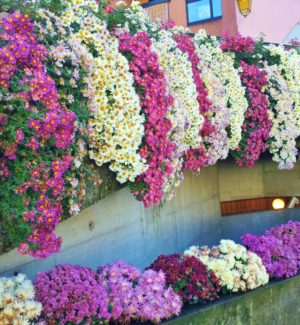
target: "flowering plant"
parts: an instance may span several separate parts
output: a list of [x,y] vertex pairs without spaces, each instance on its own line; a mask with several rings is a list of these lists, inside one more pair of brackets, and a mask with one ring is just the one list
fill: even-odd
[[62,20],[65,26],[69,26],[75,23],[79,24],[79,30],[73,34],[74,40],[84,47],[86,52],[90,53],[90,69],[85,81],[90,86],[86,90],[86,96],[90,99],[88,103],[92,116],[89,121],[89,132],[90,157],[100,166],[106,163],[110,163],[110,169],[115,172],[117,180],[122,183],[129,181],[133,182],[146,168],[144,159],[139,156],[138,152],[144,132],[144,117],[141,113],[139,99],[133,85],[133,78],[129,71],[129,67],[127,61],[119,51],[119,43],[117,38],[109,32],[105,22],[98,17],[98,5],[93,1],[77,2],[72,0],[64,13]]
[[[208,97],[208,94],[201,76],[199,66],[200,61],[197,55],[195,46],[191,38],[187,34],[175,33],[174,38],[176,40],[178,48],[183,52],[186,53],[191,63],[194,82],[195,83],[198,95],[197,97],[199,109],[199,114],[204,117],[204,122],[201,129],[200,128],[199,133],[204,142],[204,138],[209,136],[215,132],[215,128],[212,124],[209,118],[210,114],[211,104],[212,104]],[[184,168],[189,169],[193,171],[199,171],[200,168],[205,166],[208,164],[209,158],[206,148],[201,141],[198,148],[189,150],[185,157]]]
[[236,55],[236,65],[241,67],[241,80],[246,89],[246,94],[249,102],[249,106],[245,115],[245,119],[242,128],[242,139],[236,150],[231,152],[239,166],[252,167],[259,158],[261,153],[265,152],[267,147],[267,142],[272,123],[269,116],[268,111],[269,102],[267,96],[264,92],[264,89],[267,83],[266,71],[260,69],[257,65],[251,64],[256,48],[256,44],[252,38],[239,35],[235,37],[224,35],[221,47],[223,51],[233,51]]
[[102,266],[98,268],[99,280],[101,284],[105,287],[108,293],[109,301],[113,321],[122,324],[128,324],[134,321],[151,321],[158,324],[162,319],[170,318],[174,315],[179,315],[182,305],[180,298],[171,288],[166,288],[166,282],[163,272],[157,272],[149,270],[142,273],[136,268],[121,261]]
[[87,267],[68,265],[60,265],[55,267],[47,273],[43,272],[38,274],[34,282],[37,299],[43,304],[43,310],[40,318],[44,320],[49,324],[60,324],[62,325],[70,323],[80,324],[82,322],[89,324],[95,321],[107,321],[111,318],[108,309],[108,298],[106,290],[99,282],[97,274]]
[[52,253],[57,252],[61,244],[61,238],[56,236],[54,232],[62,213],[62,198],[65,187],[65,173],[69,170],[72,159],[68,151],[73,142],[76,114],[60,103],[58,91],[52,77],[46,73],[46,67],[44,63],[48,54],[46,47],[39,43],[34,31],[34,26],[27,15],[16,12],[2,19],[0,59],[1,127],[1,141],[0,145],[1,163],[1,207],[9,229],[14,228],[11,232],[11,239],[21,242],[18,252],[25,253],[37,257],[45,257]]
[[[198,54],[201,59],[201,64],[207,66],[217,77],[221,83],[215,91],[217,96],[221,93],[224,98],[228,112],[221,111],[225,116],[223,122],[226,122],[227,118],[226,114],[229,114],[229,125],[224,124],[224,127],[227,128],[227,140],[229,148],[232,150],[236,149],[241,139],[242,126],[244,121],[244,115],[248,107],[248,103],[245,97],[245,87],[242,86],[238,70],[234,67],[235,59],[235,54],[232,52],[223,52],[219,43],[215,37],[208,36],[204,30],[200,30],[194,37],[194,41],[197,45],[196,48]],[[208,80],[206,83],[207,87],[216,87]],[[219,103],[223,106],[221,97],[217,97]],[[212,100],[215,101],[215,96],[212,92]],[[219,118],[223,119],[222,113]],[[222,92],[222,86],[224,87],[224,92]],[[218,80],[214,82],[218,84]]]
[[300,252],[299,248],[300,236],[300,223],[289,221],[288,223],[269,229],[264,235],[260,236],[249,234],[242,235],[242,242],[252,251],[261,257],[266,268],[271,277],[289,277],[295,275],[300,268]]
[[296,140],[299,134],[294,118],[294,109],[293,96],[287,85],[286,81],[280,73],[277,65],[272,66],[266,66],[269,81],[266,88],[266,93],[269,97],[270,106],[269,107],[269,114],[272,121],[272,127],[270,131],[268,143],[268,149],[273,155],[273,161],[277,162],[280,169],[292,169],[296,161],[298,152],[297,147]]
[[194,256],[206,265],[208,269],[214,272],[219,277],[223,292],[223,293],[230,292],[235,292],[252,290],[269,282],[269,277],[263,264],[260,257],[251,252],[248,252],[244,246],[237,244],[233,241],[229,240],[221,240],[220,245],[210,248],[206,246],[201,247],[193,246],[183,253],[188,256]]
[[147,161],[147,170],[140,175],[131,186],[134,195],[140,200],[144,202],[145,208],[151,204],[158,205],[163,195],[162,188],[166,178],[171,174],[173,169],[171,159],[176,146],[168,137],[168,133],[171,128],[171,123],[167,118],[167,111],[173,103],[173,97],[166,92],[166,84],[165,75],[159,64],[157,56],[151,49],[151,41],[146,32],[139,32],[134,36],[126,32],[119,36],[120,42],[119,50],[130,58],[130,68],[134,76],[136,85],[140,90],[141,103],[143,110],[147,117],[145,125],[145,137],[143,145],[139,150],[140,156]]
[[199,114],[197,98],[197,91],[194,83],[191,64],[186,54],[179,50],[173,38],[173,33],[168,30],[162,30],[158,33],[159,38],[153,41],[152,49],[158,56],[159,63],[165,72],[167,86],[174,99],[173,104],[167,113],[167,117],[173,125],[169,133],[169,137],[176,145],[176,149],[173,153],[172,161],[173,169],[172,173],[167,178],[163,187],[163,191],[168,199],[174,195],[174,188],[180,185],[183,179],[183,158],[189,149],[198,148],[201,138],[199,134],[203,121],[203,117]]
[[194,38],[194,42],[197,54],[200,60],[199,61],[198,67],[201,71],[201,74],[211,102],[210,114],[208,114],[208,118],[215,131],[203,138],[204,144],[207,149],[208,159],[207,165],[213,165],[220,159],[224,159],[228,156],[229,148],[229,143],[227,135],[227,129],[229,126],[229,110],[227,106],[228,100],[226,97],[226,90],[223,81],[219,76],[220,68],[223,63],[222,60],[222,52],[218,44],[216,43],[215,38],[208,38],[205,33],[205,31],[199,31]]
[[25,274],[18,274],[20,275],[10,278],[0,278],[0,322],[2,325],[21,324],[28,324],[39,316],[41,312],[42,305],[34,300],[35,293],[34,288],[31,281],[26,279]]
[[179,295],[184,303],[195,303],[212,301],[218,299],[218,293],[220,290],[220,283],[218,278],[214,272],[207,270],[206,266],[196,258],[192,256],[183,256],[179,254],[175,254],[171,255],[160,255],[148,268],[157,271],[162,271],[165,273],[167,284],[172,286]]

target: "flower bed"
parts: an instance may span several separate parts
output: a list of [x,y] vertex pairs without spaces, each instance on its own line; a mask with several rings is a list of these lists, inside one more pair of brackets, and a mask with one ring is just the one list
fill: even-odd
[[[10,279],[0,277],[0,317],[5,325],[10,325],[10,319],[25,316],[29,319],[36,319],[39,315],[39,322],[49,324],[129,324],[139,322],[147,322],[158,323],[165,319],[180,315],[183,306],[194,304],[205,305],[224,297],[237,293],[251,291],[267,284],[269,279],[284,278],[295,276],[300,270],[299,256],[300,246],[300,222],[290,222],[271,228],[262,236],[256,236],[247,234],[243,236],[243,241],[251,250],[230,240],[222,240],[218,246],[210,248],[193,246],[183,254],[161,255],[144,271],[121,261],[99,266],[96,272],[89,268],[76,265],[59,265],[47,272],[40,272],[34,281],[36,301],[34,301],[34,291],[30,281],[26,280],[23,275]],[[272,246],[276,238],[276,245]]]

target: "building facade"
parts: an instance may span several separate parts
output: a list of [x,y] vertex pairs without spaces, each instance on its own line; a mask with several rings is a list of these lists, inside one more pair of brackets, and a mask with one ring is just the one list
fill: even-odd
[[[171,19],[175,21],[177,25],[185,26],[190,28],[192,32],[196,32],[201,28],[205,29],[209,35],[219,35],[227,31],[234,35],[239,32],[243,35],[247,36],[258,37],[263,34],[267,42],[280,43],[287,43],[292,39],[296,39],[300,40],[300,0],[287,0],[283,1],[263,0],[252,0],[252,12],[245,18],[239,13],[236,0],[140,0],[140,2],[150,15],[154,19],[158,18],[164,20]],[[128,4],[133,0],[125,0]]]

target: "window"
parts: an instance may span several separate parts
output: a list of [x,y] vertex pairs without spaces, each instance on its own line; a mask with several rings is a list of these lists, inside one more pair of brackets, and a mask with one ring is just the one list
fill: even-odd
[[187,5],[187,9],[188,23],[189,25],[222,17],[222,0],[186,0]]

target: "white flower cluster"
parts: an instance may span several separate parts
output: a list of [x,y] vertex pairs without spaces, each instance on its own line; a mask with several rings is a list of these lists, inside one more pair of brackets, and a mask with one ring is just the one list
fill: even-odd
[[221,240],[219,246],[213,247],[211,249],[205,246],[201,247],[193,246],[188,250],[184,252],[185,255],[194,256],[200,260],[212,271],[219,277],[223,291],[235,292],[251,290],[268,283],[269,277],[260,257],[253,253],[248,251],[244,246],[237,244],[231,240]]
[[298,131],[298,137],[300,134],[300,56],[295,49],[287,51],[281,46],[275,45],[274,44],[267,47],[269,51],[271,56],[275,57],[280,56],[280,62],[278,66],[278,70],[283,77],[285,79],[290,92],[291,92],[294,106],[294,111],[293,109],[294,115],[293,120]]
[[26,279],[24,274],[19,274],[18,276],[10,278],[0,278],[0,325],[29,325],[31,321],[38,317],[41,313],[42,307],[41,303],[34,301],[35,292],[31,281]]
[[198,131],[202,129],[203,119],[199,112],[197,97],[197,92],[193,77],[191,64],[186,54],[179,50],[176,43],[173,38],[171,32],[162,29],[159,33],[159,40],[153,40],[152,50],[157,53],[159,62],[165,73],[168,90],[174,99],[174,104],[168,112],[167,118],[172,124],[172,128],[169,135],[171,139],[176,145],[177,149],[174,153],[173,162],[173,172],[168,178],[163,188],[164,193],[168,193],[170,197],[172,196],[174,187],[178,187],[183,179],[182,168],[184,154],[190,149],[199,147],[199,143],[202,141]]
[[266,89],[266,93],[275,101],[275,105],[270,104],[269,115],[272,121],[272,127],[269,136],[269,150],[273,155],[273,160],[278,163],[280,169],[289,169],[293,168],[296,161],[298,152],[296,139],[299,135],[299,129],[298,131],[294,119],[294,102],[292,93],[290,91],[286,81],[278,70],[278,65],[266,66],[265,69],[267,72],[269,80]]
[[227,129],[229,125],[229,111],[227,105],[228,99],[226,95],[225,83],[219,76],[219,72],[222,68],[223,53],[220,48],[215,37],[207,37],[205,30],[201,30],[194,36],[194,43],[196,50],[196,52],[200,60],[199,67],[203,81],[208,92],[209,99],[212,103],[208,118],[215,129],[213,133],[209,135],[203,140],[207,149],[207,153],[209,158],[208,164],[213,165],[220,159],[226,159],[228,155],[229,149],[227,133]]
[[[245,89],[242,85],[238,71],[234,66],[234,54],[222,51],[216,38],[207,36],[205,30],[200,30],[195,36],[195,42],[198,50],[198,54],[204,63],[209,67],[225,88],[225,94],[224,99],[229,112],[229,123],[228,146],[231,150],[235,150],[238,146],[241,140],[241,130],[244,120],[244,115],[248,107],[248,103],[245,96]],[[223,103],[220,103],[220,99],[218,99],[217,105],[222,107]],[[217,101],[214,97],[215,93],[213,93],[213,102]],[[222,116],[222,109],[218,115]],[[224,154],[224,155],[227,149],[226,147]],[[215,86],[215,87],[217,91],[217,86]]]
[[85,2],[84,8],[81,3],[83,1],[72,0],[63,16],[64,23],[67,25],[74,21],[80,24],[80,30],[74,36],[80,43],[93,48],[94,58],[94,68],[92,73],[88,79],[89,88],[90,108],[94,116],[90,121],[90,156],[100,167],[105,163],[110,163],[110,169],[117,174],[116,178],[121,183],[128,181],[134,181],[136,177],[146,170],[147,166],[138,153],[144,133],[144,116],[141,112],[140,104],[138,96],[133,85],[134,81],[133,76],[129,71],[129,67],[127,59],[120,53],[118,39],[109,32],[106,27],[106,23],[97,18],[95,15],[86,10],[86,6],[90,6],[95,11],[94,5],[89,1]]
[[[125,15],[127,20],[130,21],[130,24],[135,27],[136,30],[147,32],[156,32],[158,29],[159,25],[155,23],[152,22],[150,17],[145,10],[143,10],[139,2],[137,1],[132,1],[131,5],[125,10]],[[128,30],[128,24],[129,23],[125,22],[125,30]]]

